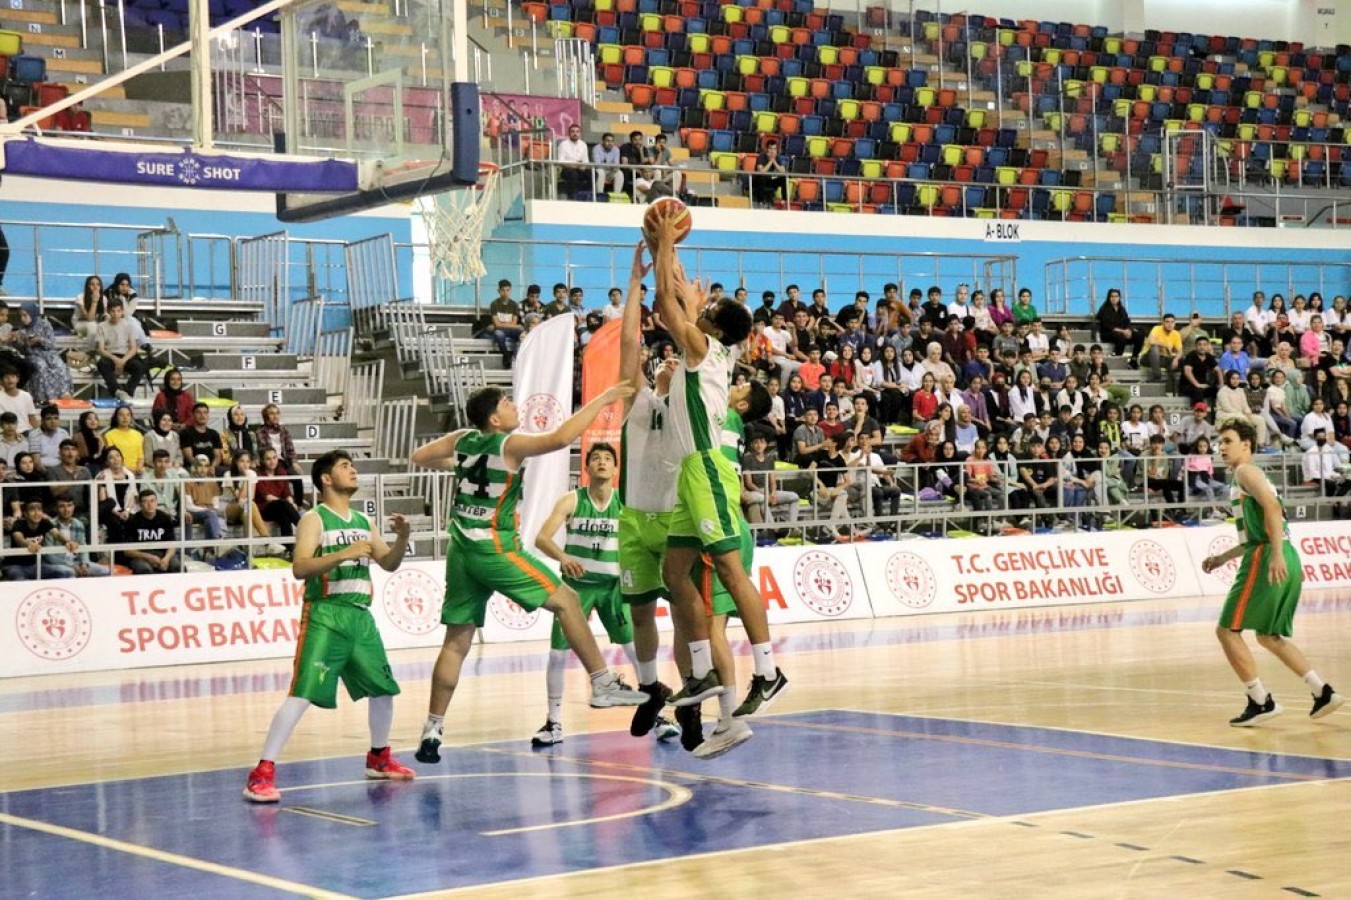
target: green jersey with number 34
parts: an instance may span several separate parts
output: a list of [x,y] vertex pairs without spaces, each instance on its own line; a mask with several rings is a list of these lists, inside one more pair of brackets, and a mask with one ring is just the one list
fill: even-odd
[[455,545],[460,548],[492,552],[516,551],[521,549],[516,506],[522,494],[524,472],[509,470],[502,454],[507,434],[470,431],[461,437],[456,444],[457,461],[454,470],[453,506],[450,513],[448,529]]

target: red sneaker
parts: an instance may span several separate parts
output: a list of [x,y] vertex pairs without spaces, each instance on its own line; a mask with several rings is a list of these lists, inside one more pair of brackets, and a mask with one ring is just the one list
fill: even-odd
[[415,779],[415,772],[402,764],[392,756],[390,750],[387,746],[378,754],[369,751],[366,758],[366,778],[371,779],[404,781]]
[[275,784],[275,767],[273,762],[264,760],[259,763],[249,774],[243,795],[246,800],[257,803],[275,803],[279,801],[281,795]]

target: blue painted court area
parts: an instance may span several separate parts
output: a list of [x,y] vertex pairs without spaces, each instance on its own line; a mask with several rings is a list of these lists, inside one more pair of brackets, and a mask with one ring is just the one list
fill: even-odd
[[163,896],[255,897],[307,889],[374,898],[786,842],[1219,790],[1351,776],[1351,762],[1219,749],[1028,727],[829,710],[757,720],[753,742],[720,759],[702,764],[680,749],[615,733],[573,736],[549,752],[532,752],[524,742],[444,749],[442,765],[419,768],[419,781],[401,784],[366,782],[357,756],[279,766],[280,807],[252,807],[239,798],[246,769],[0,794],[0,896],[158,897]]

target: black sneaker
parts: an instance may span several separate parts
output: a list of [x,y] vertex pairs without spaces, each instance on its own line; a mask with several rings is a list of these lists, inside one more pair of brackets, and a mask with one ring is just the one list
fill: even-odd
[[1321,693],[1314,700],[1310,715],[1311,719],[1319,719],[1329,715],[1334,712],[1344,704],[1345,698],[1335,692],[1331,685],[1325,684]]
[[630,734],[634,737],[641,737],[650,733],[655,725],[659,715],[671,694],[670,689],[659,681],[648,685],[639,685],[639,690],[647,694],[649,699],[641,705],[635,708],[630,727]]
[[692,677],[686,679],[681,690],[669,697],[667,702],[676,707],[696,705],[710,698],[721,695],[727,689],[722,684],[719,676],[716,670],[711,670],[702,678],[697,680]]
[[419,747],[415,754],[415,758],[419,763],[428,764],[437,764],[441,760],[439,749],[442,739],[442,729],[433,725],[427,725],[424,729]]
[[674,712],[675,719],[681,730],[681,744],[684,749],[691,752],[697,748],[704,740],[701,715],[701,708],[697,705],[689,706],[675,707]]
[[1251,727],[1274,718],[1283,712],[1283,708],[1275,702],[1273,695],[1269,694],[1264,703],[1259,704],[1249,697],[1244,712],[1230,721],[1231,726],[1240,727]]
[[733,717],[745,717],[754,715],[770,706],[775,699],[787,688],[788,680],[780,669],[776,668],[774,679],[767,679],[757,675],[752,678],[750,688],[744,701],[733,713]]

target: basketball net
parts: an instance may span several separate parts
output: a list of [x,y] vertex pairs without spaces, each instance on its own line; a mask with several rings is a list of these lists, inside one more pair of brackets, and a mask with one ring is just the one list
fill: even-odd
[[487,214],[492,206],[499,179],[499,170],[494,166],[480,185],[434,195],[420,204],[428,239],[430,254],[435,274],[452,283],[472,282],[486,275],[481,252],[481,242]]

